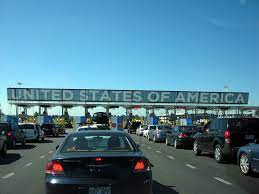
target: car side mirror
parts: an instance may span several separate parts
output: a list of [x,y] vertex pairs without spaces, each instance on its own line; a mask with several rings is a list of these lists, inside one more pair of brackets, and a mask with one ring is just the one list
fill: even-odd
[[58,144],[56,147],[56,151],[59,147],[59,146]]

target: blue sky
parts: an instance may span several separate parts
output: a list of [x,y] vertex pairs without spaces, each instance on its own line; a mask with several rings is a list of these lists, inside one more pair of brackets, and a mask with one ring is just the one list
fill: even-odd
[[16,0],[0,0],[0,98],[2,105],[2,109],[8,113],[9,109],[6,98],[6,88],[15,86],[18,81],[23,83],[25,87],[74,88],[135,89],[224,91],[224,86],[229,85],[229,91],[245,91],[250,92],[250,105],[259,105],[259,83],[258,79],[259,65],[259,0],[164,0],[77,0],[73,1],[57,0],[45,0],[41,1],[29,0],[20,1]]

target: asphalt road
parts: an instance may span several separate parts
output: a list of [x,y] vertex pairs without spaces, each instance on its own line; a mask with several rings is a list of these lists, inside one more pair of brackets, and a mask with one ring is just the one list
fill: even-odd
[[172,194],[176,193],[187,194],[205,194],[209,193],[216,194],[242,194],[246,193],[251,194],[259,194],[259,176],[251,177],[242,175],[237,164],[233,163],[221,164],[217,164],[213,158],[209,155],[195,156],[194,155],[191,149],[176,149],[172,146],[166,146],[165,143],[154,143],[142,137],[131,135],[135,141],[139,144],[141,149],[146,155],[154,166],[153,170],[154,190],[154,194]]
[[[174,194],[178,193],[185,194],[196,194],[218,193],[222,194],[226,193],[241,194],[245,193],[258,194],[259,192],[259,177],[248,177],[241,175],[237,165],[233,164],[216,164],[214,160],[208,156],[194,157],[192,150],[176,150],[172,147],[168,147],[163,143],[154,143],[146,140],[135,135],[132,135],[135,141],[139,143],[143,152],[148,156],[154,166],[153,170],[154,188],[154,194]],[[18,146],[16,150],[9,150],[6,159],[0,159],[0,194],[45,194],[44,181],[44,167],[45,165],[51,157],[56,147],[63,138],[64,137],[58,138],[47,138],[44,143],[29,143],[25,146]]]

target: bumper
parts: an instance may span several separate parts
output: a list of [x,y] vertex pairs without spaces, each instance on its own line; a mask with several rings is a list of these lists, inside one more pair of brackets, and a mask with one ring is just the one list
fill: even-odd
[[129,179],[120,180],[102,179],[71,178],[63,177],[59,177],[47,176],[45,182],[46,180],[46,188],[47,194],[61,194],[59,193],[66,194],[89,194],[89,188],[92,187],[110,187],[111,189],[111,194],[151,194],[152,192],[152,178],[151,174],[150,176],[140,177],[136,177]]
[[259,173],[259,158],[252,157],[251,160],[251,168],[253,172],[258,173]]
[[187,139],[179,139],[181,138],[177,139],[177,144],[181,146],[193,146],[193,144],[194,140],[189,138]]
[[225,157],[229,159],[231,159],[236,158],[238,150],[239,150],[239,147],[234,147],[230,146],[230,144],[225,143],[223,150],[222,148],[222,153],[224,156]]

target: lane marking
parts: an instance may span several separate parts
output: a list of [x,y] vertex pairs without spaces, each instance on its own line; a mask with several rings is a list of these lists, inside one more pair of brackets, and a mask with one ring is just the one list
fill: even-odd
[[27,164],[23,166],[28,167],[32,165],[32,163],[27,163]]
[[136,143],[139,144],[138,140]]
[[157,151],[155,152],[161,154],[163,152],[159,151]]
[[192,165],[188,164],[186,164],[186,166],[192,169],[196,169],[196,167]]
[[39,158],[41,159],[45,157],[46,156],[44,155]]
[[213,177],[214,179],[218,181],[227,185],[231,185],[233,184],[221,178],[217,177]]
[[47,152],[50,154],[54,152],[52,151]]
[[140,144],[143,146],[145,146],[145,144]]
[[147,147],[149,149],[153,149],[151,147]]
[[10,173],[2,177],[2,179],[7,179],[13,176],[15,173]]
[[174,160],[175,158],[176,157],[170,156],[168,155],[167,157]]

